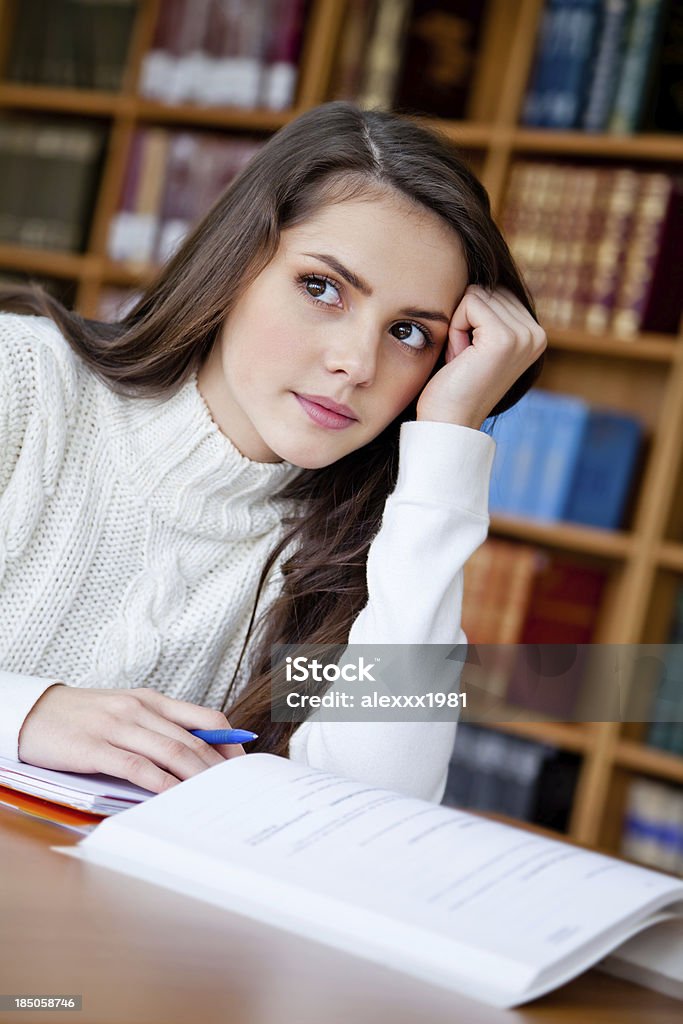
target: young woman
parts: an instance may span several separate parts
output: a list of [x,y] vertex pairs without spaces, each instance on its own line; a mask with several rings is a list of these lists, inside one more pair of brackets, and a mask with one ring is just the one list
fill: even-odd
[[505,243],[492,219],[486,192],[449,142],[405,118],[334,101],[305,114],[274,135],[221,197],[129,314],[113,325],[79,317],[39,290],[4,296],[14,309],[0,319],[0,754],[43,767],[116,775],[158,792],[244,749],[208,746],[189,729],[241,726],[260,734],[249,750],[266,750],[348,776],[438,801],[442,795],[456,725],[442,722],[369,723],[308,720],[300,726],[270,722],[271,647],[275,644],[448,644],[466,641],[460,629],[463,564],[486,537],[488,483],[495,445],[481,423],[515,404],[537,377],[546,340]]

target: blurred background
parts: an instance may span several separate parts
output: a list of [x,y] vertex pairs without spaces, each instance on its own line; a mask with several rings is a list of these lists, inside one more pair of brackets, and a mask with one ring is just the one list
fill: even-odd
[[522,685],[511,664],[497,682],[501,721],[460,724],[445,802],[527,822],[527,826],[683,875],[683,176],[683,0],[62,0],[0,0],[0,277],[4,282],[34,280],[86,315],[108,321],[119,316],[270,134],[309,107],[337,97],[413,115],[443,130],[459,147],[489,192],[495,215],[531,290],[550,341],[542,378],[520,404],[488,427],[498,443],[491,491],[491,535],[466,566],[464,628],[472,644],[668,644],[666,661],[651,680],[641,722],[576,722],[589,673],[555,705],[541,689]]

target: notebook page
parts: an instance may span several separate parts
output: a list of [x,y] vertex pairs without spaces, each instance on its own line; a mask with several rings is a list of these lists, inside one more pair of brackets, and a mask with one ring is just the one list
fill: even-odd
[[482,950],[536,972],[554,963],[623,920],[625,927],[683,893],[683,884],[667,876],[457,811],[325,773],[272,755],[255,754],[230,760],[99,826],[80,846],[106,849],[108,831],[120,825],[173,844],[182,860],[189,849],[214,860],[216,877],[226,864],[244,866],[296,886],[434,933],[464,946]]

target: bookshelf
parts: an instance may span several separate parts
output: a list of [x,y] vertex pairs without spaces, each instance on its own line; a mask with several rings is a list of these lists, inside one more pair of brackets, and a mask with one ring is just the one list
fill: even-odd
[[[549,346],[541,386],[595,400],[612,400],[617,407],[640,414],[647,427],[648,446],[629,530],[609,531],[569,524],[552,525],[494,515],[490,534],[566,553],[578,553],[611,571],[594,640],[606,643],[663,643],[677,587],[683,579],[683,326],[677,336],[648,334],[629,342],[576,330],[548,328]],[[252,110],[154,102],[138,94],[137,85],[144,55],[150,48],[161,0],[139,0],[122,88],[117,92],[21,85],[2,78],[16,5],[15,0],[0,1],[0,112],[95,118],[107,126],[108,140],[87,246],[83,253],[52,252],[0,244],[0,272],[22,272],[72,281],[76,284],[76,307],[86,315],[95,315],[104,289],[133,287],[150,278],[153,268],[136,270],[114,264],[107,256],[107,231],[117,206],[133,133],[141,125],[201,128],[266,136],[306,109],[331,97],[329,88],[335,56],[344,24],[345,0],[312,0],[304,31],[295,104],[289,111]],[[519,115],[532,63],[544,0],[491,0],[482,30],[479,56],[465,120],[434,122],[465,150],[488,190],[496,216],[500,214],[513,160],[530,156],[615,163],[642,168],[682,167],[683,138],[672,134],[618,135],[520,128]],[[568,836],[579,843],[616,852],[626,781],[635,773],[683,785],[683,759],[639,743],[644,728],[634,724],[604,723],[567,724],[532,721],[501,724],[499,729],[581,754],[582,762]]]

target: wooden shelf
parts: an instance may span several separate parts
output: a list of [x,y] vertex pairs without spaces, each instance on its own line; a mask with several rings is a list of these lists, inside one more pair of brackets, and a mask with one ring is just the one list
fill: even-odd
[[525,720],[511,720],[492,723],[487,722],[481,724],[512,735],[542,743],[548,743],[560,749],[582,754],[591,746],[592,737],[585,727],[579,724],[557,722]]
[[44,250],[5,244],[0,244],[0,267],[30,273],[75,279],[94,276],[100,272],[101,260],[93,255]]
[[638,135],[594,134],[573,131],[559,132],[518,128],[511,133],[510,144],[515,151],[579,157],[598,156],[603,159],[624,158],[641,161],[683,161],[683,139],[674,134],[642,134]]
[[657,561],[661,567],[674,570],[683,573],[683,542],[662,542],[657,549]]
[[491,531],[496,534],[550,547],[616,559],[626,559],[632,554],[636,539],[631,535],[621,532],[605,530],[566,523],[546,523],[523,518],[494,514],[491,518]]
[[676,783],[683,784],[683,757],[670,753],[629,740],[622,740],[617,744],[615,762],[621,767]]
[[548,330],[548,352],[557,349],[580,353],[605,355],[617,359],[668,363],[674,359],[681,344],[680,338],[657,334],[643,334],[632,340],[625,340],[614,337],[597,335],[582,331],[566,330],[550,326]]

